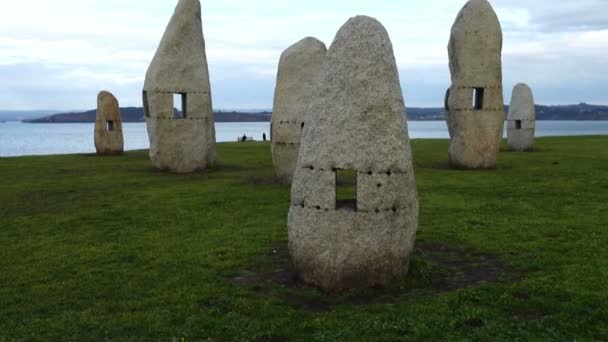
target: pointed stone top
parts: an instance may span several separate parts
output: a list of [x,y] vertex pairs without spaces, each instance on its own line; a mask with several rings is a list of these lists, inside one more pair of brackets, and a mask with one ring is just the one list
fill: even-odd
[[527,84],[519,83],[514,87],[508,114],[508,120],[535,120],[535,104],[532,91]]
[[460,11],[452,27],[449,45],[450,65],[453,81],[464,78],[480,83],[473,86],[481,86],[485,83],[490,83],[502,77],[501,69],[502,35],[502,29],[498,18],[490,3],[486,0],[470,0]]
[[469,0],[460,11],[455,21],[454,28],[459,29],[471,29],[476,27],[485,30],[494,30],[501,27],[497,16],[490,2],[486,0]]
[[324,43],[315,38],[309,37],[303,39],[286,49],[282,54],[279,63],[272,118],[274,122],[286,121],[291,122],[303,122],[305,119],[307,106],[316,82],[318,78],[319,71],[325,59],[327,49]]
[[406,130],[405,111],[397,67],[390,39],[385,29],[376,19],[364,16],[359,16],[350,19],[339,31],[330,48],[308,110],[310,124],[306,125],[303,134],[299,166],[329,170],[337,168],[379,172],[396,171],[408,172],[410,168],[411,154]]
[[292,57],[292,56],[297,55],[311,51],[313,52],[327,50],[326,45],[321,41],[316,38],[312,37],[307,37],[288,47],[282,54],[281,57],[281,62]]
[[98,93],[98,98],[109,97],[107,96],[114,97],[114,96],[111,92],[104,90],[103,90]]
[[528,94],[532,94],[531,88],[526,84],[524,83],[519,83],[515,85],[513,91],[514,93],[518,93],[519,95]]
[[180,0],[170,21],[147,73],[144,89],[150,91],[187,92],[185,91],[210,92],[209,77],[202,26],[200,1],[196,0]]
[[[100,91],[97,96],[98,108],[105,109],[113,107],[118,107],[119,106],[118,101],[114,95],[108,91]],[[101,113],[104,114],[104,112],[102,109]]]

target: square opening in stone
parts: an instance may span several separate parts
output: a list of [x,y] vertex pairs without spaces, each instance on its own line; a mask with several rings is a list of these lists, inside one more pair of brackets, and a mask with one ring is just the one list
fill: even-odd
[[142,95],[144,112],[144,116],[148,118],[152,117],[150,116],[148,100],[148,96],[147,91],[143,91]]
[[484,88],[473,88],[472,102],[472,106],[474,110],[482,110],[484,107]]
[[354,170],[345,170],[339,169],[335,171],[336,173],[336,209],[344,208],[349,209],[356,211],[357,209],[357,177],[358,173]]
[[174,93],[173,96],[174,118],[177,119],[183,119],[187,118],[187,101],[186,94],[184,93]]
[[110,120],[108,120],[107,123],[107,130],[109,131],[113,131],[114,129],[114,121]]
[[516,120],[516,128],[517,130],[521,130],[522,128],[522,120]]

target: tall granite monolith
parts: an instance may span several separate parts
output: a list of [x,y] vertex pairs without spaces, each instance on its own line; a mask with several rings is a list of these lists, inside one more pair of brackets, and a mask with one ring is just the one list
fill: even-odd
[[94,144],[98,155],[113,155],[122,154],[124,149],[124,140],[122,126],[122,120],[118,101],[110,92],[102,91],[98,94],[97,101],[97,110],[94,131]]
[[301,132],[305,126],[307,109],[319,72],[324,61],[327,51],[325,44],[315,38],[308,37],[286,49],[281,56],[279,64],[271,124],[272,130],[272,157],[276,178],[281,182],[287,184],[291,183],[296,166],[300,147]]
[[213,165],[216,159],[215,132],[208,68],[203,35],[200,4],[198,0],[180,0],[161,41],[155,56],[147,72],[143,94],[143,99],[150,144],[150,157],[156,168],[177,173],[188,173],[205,169]]
[[536,117],[535,104],[532,91],[528,85],[519,83],[514,87],[508,114],[507,121],[508,142],[512,150],[517,151],[531,151],[533,147],[535,132]]
[[[329,50],[309,106],[307,121],[302,135],[300,153],[293,181],[291,206],[288,219],[289,248],[293,264],[302,280],[330,292],[351,288],[383,285],[408,272],[410,256],[413,251],[418,222],[418,203],[403,97],[391,41],[384,27],[374,18],[359,16],[349,20],[339,31]],[[337,196],[338,176],[344,173],[356,176],[355,195]]]
[[452,84],[446,96],[447,123],[451,137],[449,152],[449,160],[452,167],[471,169],[495,167],[504,129],[504,111],[502,81],[502,30],[498,19],[488,0],[470,0],[459,13],[452,28],[448,50],[449,54]]

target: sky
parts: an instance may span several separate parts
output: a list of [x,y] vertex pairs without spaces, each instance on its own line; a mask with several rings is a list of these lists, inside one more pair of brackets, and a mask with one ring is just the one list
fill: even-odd
[[[304,37],[315,36],[330,45],[338,29],[353,15],[366,15],[377,18],[387,29],[393,43],[407,107],[441,107],[446,89],[450,83],[447,48],[450,29],[458,12],[467,0],[202,0],[203,24],[211,81],[214,109],[270,109],[272,105],[278,60],[283,50]],[[58,110],[94,109],[99,90],[109,90],[117,96],[122,106],[141,106],[141,92],[146,71],[178,0],[3,0],[0,15],[0,109],[13,110],[53,109]],[[551,105],[577,103],[608,104],[608,15],[608,0],[491,0],[504,31],[503,66],[505,101],[509,101],[512,87],[519,82],[528,83],[534,90],[537,103]]]

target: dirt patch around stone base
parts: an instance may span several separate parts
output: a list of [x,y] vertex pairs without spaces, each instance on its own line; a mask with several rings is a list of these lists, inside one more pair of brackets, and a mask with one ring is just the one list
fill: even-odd
[[243,271],[228,280],[233,283],[265,295],[278,295],[289,305],[295,308],[315,312],[325,312],[338,305],[370,305],[374,304],[402,302],[425,296],[431,296],[489,283],[507,283],[519,280],[524,276],[522,272],[502,261],[498,256],[460,247],[444,244],[418,241],[414,252],[408,276],[387,287],[378,287],[348,291],[338,294],[327,294],[300,281],[291,264],[286,241],[272,249],[266,256],[272,266],[270,271]]

